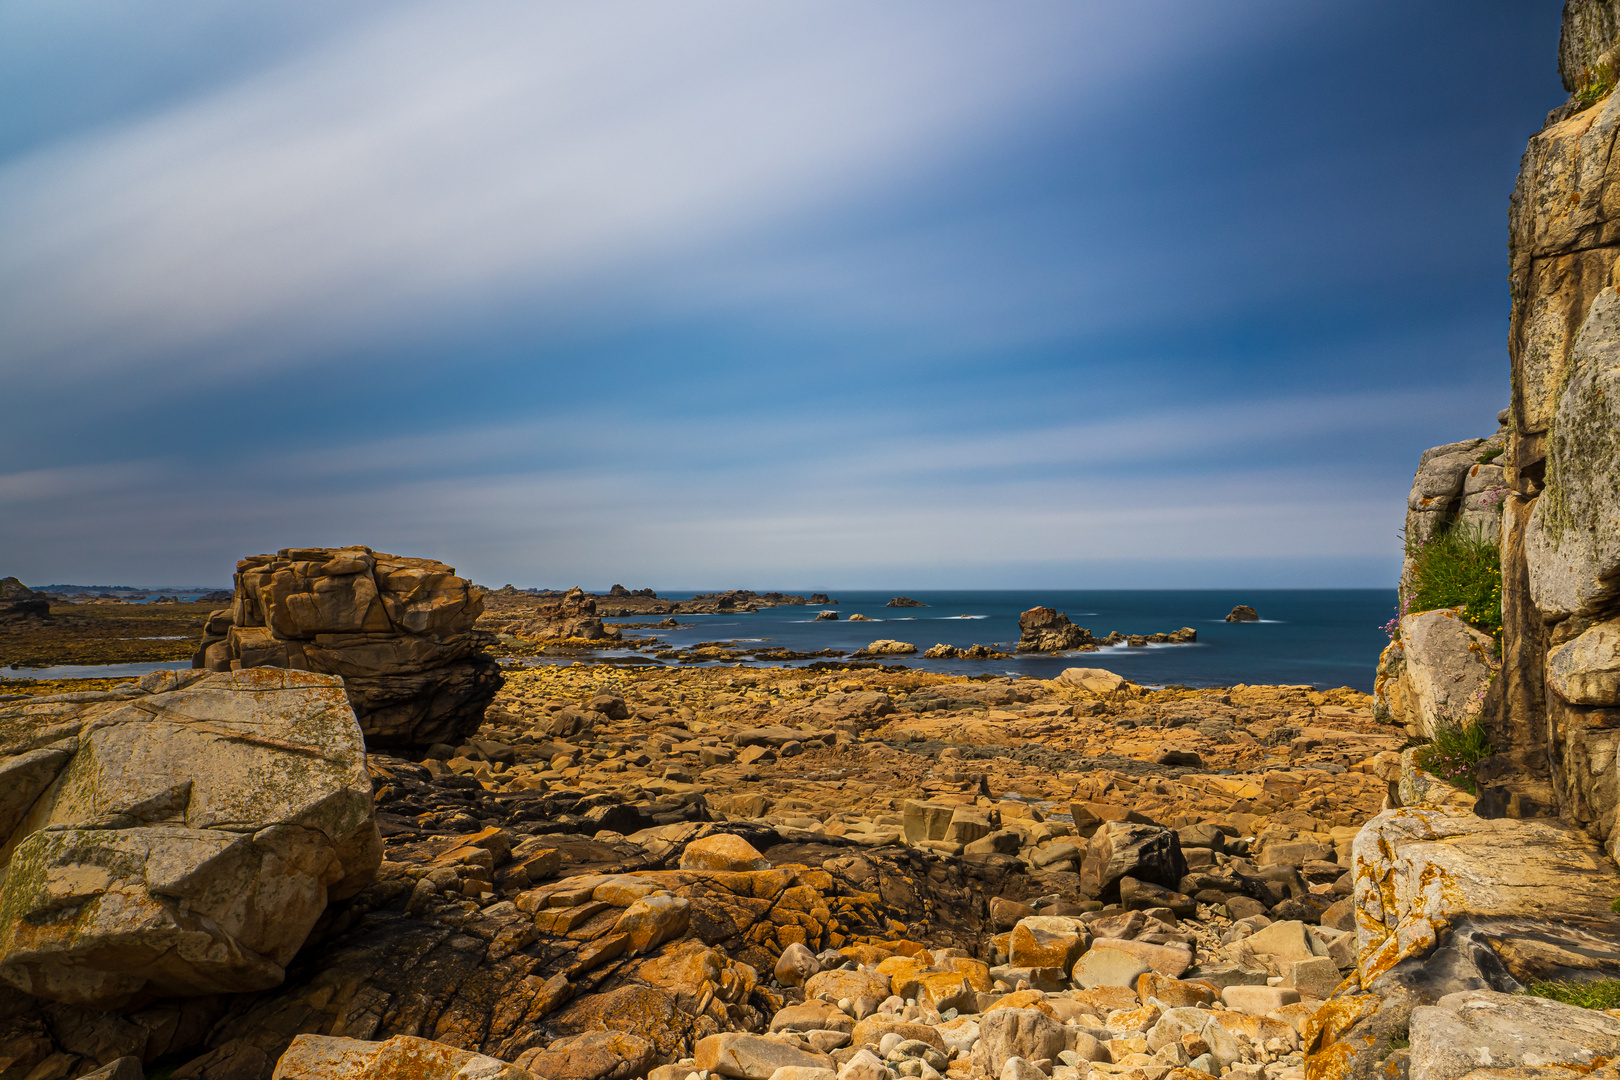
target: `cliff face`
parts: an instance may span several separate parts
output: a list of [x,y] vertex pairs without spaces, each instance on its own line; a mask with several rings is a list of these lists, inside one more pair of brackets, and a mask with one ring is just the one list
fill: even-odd
[[1527,148],[1510,208],[1511,376],[1510,435],[1503,479],[1509,490],[1502,527],[1504,685],[1497,746],[1507,745],[1520,775],[1548,769],[1561,813],[1616,849],[1617,749],[1620,744],[1620,403],[1620,296],[1615,289],[1620,247],[1620,158],[1614,153],[1620,129],[1620,95],[1612,92],[1620,24],[1620,0],[1570,0],[1566,5],[1559,65],[1572,100],[1552,113]]

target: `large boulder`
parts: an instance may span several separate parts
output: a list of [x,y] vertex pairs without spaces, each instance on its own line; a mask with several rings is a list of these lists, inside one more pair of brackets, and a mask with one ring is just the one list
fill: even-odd
[[[1494,821],[1456,810],[1398,809],[1378,814],[1359,833],[1353,843],[1358,954],[1355,970],[1301,1033],[1314,1075],[1362,1078],[1386,1075],[1393,1038],[1411,1037],[1410,1072],[1434,1080],[1466,1074],[1456,1055],[1436,1055],[1445,1046],[1478,1050],[1488,1048],[1497,1053],[1535,1026],[1522,1023],[1539,1004],[1505,996],[1541,981],[1611,979],[1620,974],[1620,921],[1609,908],[1620,891],[1620,875],[1597,843],[1576,828],[1543,819]],[[1503,998],[1520,1003],[1514,1012],[1496,1007]],[[1556,1012],[1535,1013],[1545,1022],[1557,1022]],[[1421,1008],[1438,1002],[1445,1017]],[[1504,1056],[1503,1067],[1521,1064]],[[1556,1055],[1538,1064],[1558,1064]],[[1475,998],[1479,991],[1503,991]]]
[[0,706],[0,820],[4,873],[0,894],[0,978],[34,996],[111,1009],[141,997],[253,991],[275,987],[330,899],[352,895],[372,879],[382,859],[362,738],[339,679],[321,674],[261,669],[219,673],[158,671],[112,692],[58,695]]
[[[1364,987],[1410,958],[1426,959],[1444,937],[1455,937],[1463,921],[1500,920],[1486,940],[1505,968],[1522,981],[1558,973],[1535,966],[1544,963],[1581,969],[1586,974],[1613,972],[1620,964],[1620,923],[1610,911],[1611,900],[1620,895],[1620,876],[1597,842],[1568,826],[1549,820],[1484,819],[1459,810],[1404,809],[1385,811],[1366,824],[1353,841],[1359,975]],[[1572,943],[1561,949],[1550,948],[1561,936]],[[1541,942],[1533,947],[1522,942],[1532,936]],[[1456,977],[1454,966],[1443,977]]]
[[1121,878],[1129,877],[1175,889],[1187,872],[1187,864],[1180,848],[1179,837],[1174,830],[1158,826],[1118,821],[1104,822],[1092,836],[1081,871],[1080,890],[1093,898],[1117,892]]
[[1586,706],[1612,706],[1620,704],[1620,620],[1610,620],[1592,626],[1572,640],[1553,650],[1549,657],[1547,678],[1549,689],[1570,704]]
[[1491,683],[1500,666],[1492,639],[1464,622],[1456,609],[1444,608],[1407,615],[1400,620],[1400,637],[1381,658],[1377,697],[1388,718],[1403,725],[1415,736],[1432,737],[1438,728],[1449,726],[1467,727],[1483,715]]
[[486,706],[503,684],[496,663],[482,651],[494,638],[472,628],[483,609],[483,593],[441,562],[383,554],[359,547],[283,549],[275,555],[252,556],[238,563],[232,607],[211,616],[192,666],[217,671],[266,666],[341,675],[351,705],[371,747],[420,746],[438,742],[457,743],[478,729]]
[[1014,1057],[1032,1061],[1043,1059],[1056,1060],[1058,1054],[1066,1048],[1064,1026],[1045,1013],[1033,1008],[1018,1008],[1004,1007],[985,1013],[980,1020],[980,1040],[974,1051],[973,1058],[976,1071],[981,1070],[998,1077],[1007,1060]]

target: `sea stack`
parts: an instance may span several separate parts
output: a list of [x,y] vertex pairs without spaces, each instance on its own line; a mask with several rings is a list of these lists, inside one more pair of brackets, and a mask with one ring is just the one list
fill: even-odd
[[287,668],[340,675],[369,747],[401,747],[460,742],[482,724],[485,707],[503,685],[497,664],[483,652],[494,636],[472,628],[483,609],[483,591],[455,574],[454,568],[431,559],[400,557],[357,547],[282,549],[276,554],[249,557],[238,562],[232,606],[210,616],[192,666],[218,672],[258,667]]

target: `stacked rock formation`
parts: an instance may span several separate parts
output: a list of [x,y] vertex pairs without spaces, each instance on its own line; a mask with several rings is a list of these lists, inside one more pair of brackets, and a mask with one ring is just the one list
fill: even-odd
[[0,838],[0,978],[30,994],[67,1004],[114,1008],[145,997],[254,991],[274,987],[331,899],[352,896],[371,880],[382,857],[361,735],[338,678],[304,672],[256,670],[218,673],[158,671],[118,691],[35,698],[0,706]]
[[339,675],[369,745],[381,747],[455,743],[478,728],[485,707],[502,685],[497,664],[481,651],[494,639],[472,627],[482,611],[483,593],[440,561],[392,556],[359,546],[342,548],[283,549],[275,555],[254,556],[238,562],[232,607],[211,614],[192,666],[217,672],[269,666]]
[[15,577],[0,578],[0,620],[19,619],[29,617],[43,617],[49,615],[49,600],[42,595],[31,590]]
[[577,586],[569,590],[560,600],[540,605],[526,618],[513,621],[502,628],[503,633],[534,639],[578,639],[594,641],[620,638],[620,631],[615,627],[607,627],[597,612],[597,599],[586,594]]
[[1037,607],[1021,613],[1019,620],[1020,640],[1016,648],[1020,652],[1051,652],[1095,649],[1097,644],[1088,629],[1076,626],[1064,613],[1046,607]]
[[1044,607],[1036,607],[1021,614],[1019,621],[1021,634],[1017,652],[1044,652],[1093,651],[1104,645],[1128,644],[1133,647],[1142,647],[1149,644],[1189,644],[1197,641],[1197,631],[1185,626],[1173,632],[1161,632],[1144,635],[1126,635],[1116,630],[1102,638],[1095,637],[1088,629],[1077,626],[1063,613]]
[[1504,469],[1499,460],[1508,442],[1508,409],[1498,414],[1499,429],[1488,438],[1466,440],[1431,448],[1422,453],[1408,497],[1405,533],[1408,544],[1420,544],[1446,531],[1457,530],[1495,540],[1500,532],[1503,502],[1507,494]]

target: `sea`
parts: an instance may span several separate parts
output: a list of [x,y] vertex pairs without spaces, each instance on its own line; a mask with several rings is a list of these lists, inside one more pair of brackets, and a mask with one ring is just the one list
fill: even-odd
[[[1146,686],[1227,687],[1240,684],[1308,685],[1322,690],[1345,686],[1371,693],[1378,655],[1387,642],[1382,626],[1396,611],[1394,589],[1290,590],[1229,590],[1002,590],[920,591],[904,594],[927,605],[921,608],[887,608],[894,592],[832,592],[837,605],[773,607],[750,613],[680,616],[682,629],[630,631],[635,636],[656,636],[676,647],[716,641],[809,653],[829,649],[852,652],[882,638],[917,645],[918,654],[883,658],[883,662],[954,674],[1026,675],[1049,679],[1068,667],[1102,667]],[[983,643],[1011,653],[1019,637],[1019,613],[1039,605],[1055,608],[1100,639],[1113,631],[1141,635],[1193,627],[1198,642],[1184,645],[1111,646],[1085,652],[1012,656],[1002,660],[928,660],[920,654],[939,642],[959,647]],[[0,679],[129,678],[182,662],[0,670]],[[1261,617],[1257,623],[1226,623],[1225,616],[1239,603],[1254,607]],[[617,662],[658,663],[646,654],[614,649],[599,655]],[[819,610],[838,610],[837,621],[815,621]],[[538,658],[528,663],[573,663],[575,657]],[[657,621],[641,616],[606,619],[610,623]],[[663,593],[668,599],[687,599],[693,594]],[[857,612],[873,621],[848,621]]]
[[[690,628],[638,632],[657,635],[676,647],[717,640],[804,652],[826,649],[856,650],[882,638],[916,644],[918,654],[883,659],[920,669],[959,674],[993,673],[1051,678],[1069,666],[1105,668],[1144,685],[1206,687],[1263,684],[1309,685],[1321,689],[1347,686],[1371,693],[1379,653],[1388,642],[1382,627],[1396,611],[1395,589],[1279,590],[1092,590],[918,591],[904,594],[927,605],[922,608],[887,608],[895,592],[830,592],[840,616],[837,621],[815,621],[820,606],[766,608],[754,613],[679,616]],[[1004,660],[927,660],[920,653],[937,643],[963,647],[981,642],[1011,652],[1019,637],[1018,614],[1035,606],[1053,607],[1100,638],[1116,630],[1129,636],[1173,631],[1185,626],[1197,630],[1198,642],[1185,645],[1113,646],[1087,652],[1017,656]],[[1256,623],[1226,623],[1225,616],[1239,603],[1254,607],[1262,619]],[[607,619],[609,623],[650,621],[644,617]],[[847,621],[856,612],[875,621]],[[685,599],[691,594],[668,593],[670,599]]]

